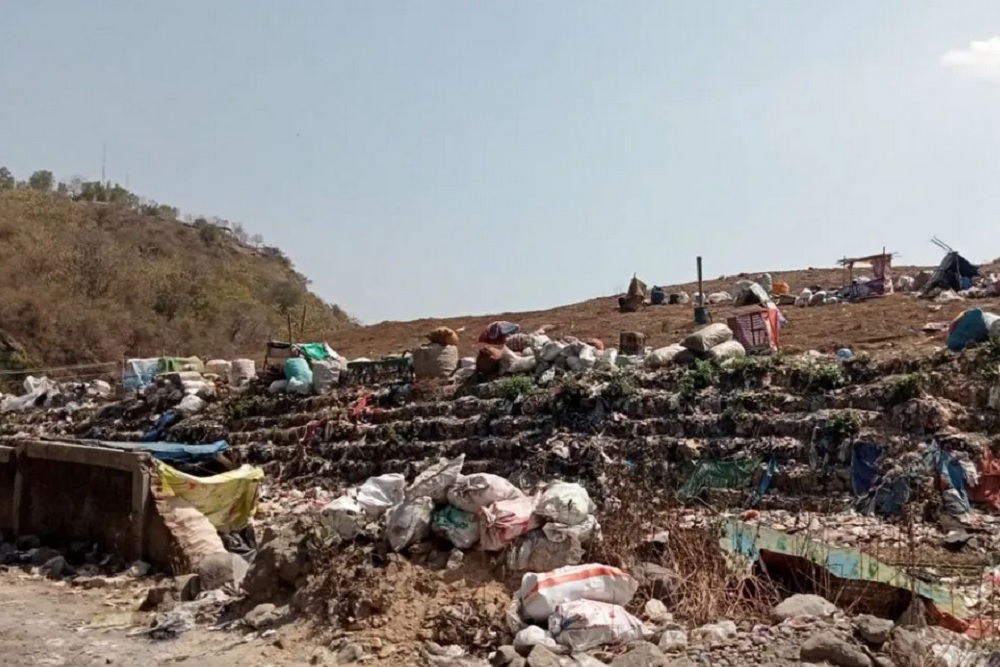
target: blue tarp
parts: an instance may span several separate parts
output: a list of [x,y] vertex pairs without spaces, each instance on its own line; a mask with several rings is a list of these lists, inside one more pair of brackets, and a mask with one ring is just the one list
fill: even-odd
[[167,410],[160,418],[154,427],[141,437],[141,442],[156,442],[160,441],[167,430],[175,423],[181,419],[181,416],[173,410]]
[[228,442],[223,440],[214,443],[197,445],[161,442],[122,442],[100,441],[93,443],[100,446],[129,451],[140,451],[150,453],[153,457],[166,463],[190,463],[212,459],[216,456],[225,452],[229,449]]
[[978,308],[971,308],[962,313],[955,321],[948,336],[947,343],[948,349],[955,352],[962,351],[970,342],[985,342],[989,337],[989,332],[993,323],[1000,319],[997,315],[986,313]]
[[878,461],[881,455],[881,450],[876,444],[863,441],[857,441],[852,448],[851,469],[852,488],[855,495],[859,497],[866,495],[872,489],[879,475],[878,466]]
[[768,492],[777,469],[777,463],[776,458],[772,455],[768,462],[766,469],[757,487],[751,497],[748,506],[753,507],[757,505],[760,501]]
[[971,512],[971,504],[968,498],[964,471],[959,461],[948,452],[942,450],[934,440],[924,458],[931,466],[934,472],[938,477],[944,490],[942,496],[945,511],[953,515],[958,515]]

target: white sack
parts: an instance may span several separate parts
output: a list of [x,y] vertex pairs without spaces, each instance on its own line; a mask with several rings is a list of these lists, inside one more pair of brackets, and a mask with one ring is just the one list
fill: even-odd
[[388,510],[386,517],[386,537],[392,549],[398,552],[425,539],[430,531],[430,526],[434,509],[434,501],[428,497],[419,497],[394,506]]
[[597,509],[585,488],[578,484],[557,481],[549,484],[541,496],[535,511],[538,515],[558,523],[576,525],[584,522]]
[[457,480],[461,475],[461,470],[464,463],[464,454],[451,460],[443,459],[439,462],[429,467],[417,476],[414,481],[406,491],[405,498],[410,499],[421,497],[428,497],[437,502],[445,502],[447,498],[447,491]]
[[636,580],[620,569],[605,565],[592,563],[561,568],[545,573],[528,573],[523,576],[518,596],[522,603],[522,611],[526,619],[542,620],[553,614],[557,605],[578,600],[589,600],[627,606],[638,588]]
[[585,651],[608,644],[623,644],[640,640],[653,633],[641,621],[627,612],[622,606],[587,600],[579,600],[558,605],[548,621],[549,630],[555,637],[557,642],[575,652]]
[[461,477],[451,487],[447,493],[447,499],[450,504],[457,508],[470,513],[477,513],[483,508],[499,501],[515,499],[524,495],[519,489],[506,479],[489,473],[479,473]]

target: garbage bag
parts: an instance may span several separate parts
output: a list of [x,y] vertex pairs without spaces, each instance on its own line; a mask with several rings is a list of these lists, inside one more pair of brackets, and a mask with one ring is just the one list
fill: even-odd
[[[515,572],[534,571],[548,571],[571,565],[577,565],[582,561],[585,552],[579,540],[571,535],[562,535],[559,541],[549,539],[543,527],[529,532],[509,546],[505,554],[505,563],[509,571]],[[554,524],[546,524],[547,527]]]
[[542,620],[552,615],[559,604],[579,600],[588,600],[613,604],[626,605],[630,602],[638,587],[636,580],[620,569],[605,565],[593,563],[560,568],[544,573],[528,573],[523,576],[518,596],[522,603],[522,612],[527,619]]
[[378,519],[391,507],[402,502],[404,498],[405,480],[403,474],[387,474],[369,478],[359,487],[354,495],[358,503],[370,519]]
[[450,505],[446,505],[433,513],[431,531],[446,538],[456,547],[460,549],[468,549],[475,545],[480,539],[480,526],[479,521],[475,515],[471,513]]
[[406,491],[405,498],[410,499],[427,496],[436,502],[446,502],[448,489],[459,479],[464,462],[464,454],[451,460],[443,459],[439,462],[429,467],[417,476],[414,481]]
[[307,384],[311,387],[313,379],[313,373],[306,358],[300,357],[291,357],[285,360],[284,369],[285,377],[289,380],[297,380],[303,383]]
[[733,338],[733,333],[726,324],[716,323],[704,327],[686,337],[681,343],[683,347],[694,352],[705,353],[714,347]]
[[497,502],[481,510],[481,548],[485,551],[500,551],[520,536],[537,527],[538,523],[534,513],[537,502],[537,498],[526,496]]
[[357,501],[349,495],[344,495],[332,501],[320,510],[320,521],[329,530],[344,539],[353,539],[362,531],[367,520],[365,512]]
[[548,539],[557,543],[576,538],[582,545],[588,545],[592,542],[600,540],[601,534],[600,524],[594,516],[590,515],[582,523],[574,525],[554,522],[550,522],[543,525],[542,530]]
[[480,473],[461,477],[447,491],[448,502],[456,508],[473,513],[479,512],[483,508],[496,502],[520,497],[524,495],[519,489],[506,479],[489,473]]
[[398,552],[425,539],[429,533],[434,507],[434,501],[428,497],[419,497],[396,505],[389,509],[386,516],[386,537],[392,549]]
[[745,349],[741,343],[735,340],[731,340],[719,344],[710,349],[708,353],[709,357],[717,361],[722,361],[727,359],[745,357],[746,353]]
[[578,484],[557,481],[549,484],[543,493],[535,510],[538,515],[562,524],[575,525],[582,523],[594,512],[596,508],[585,488]]
[[549,631],[555,638],[558,643],[569,648],[572,652],[582,652],[607,644],[622,644],[641,640],[652,632],[641,621],[626,611],[622,606],[589,600],[576,600],[558,605],[548,620]]

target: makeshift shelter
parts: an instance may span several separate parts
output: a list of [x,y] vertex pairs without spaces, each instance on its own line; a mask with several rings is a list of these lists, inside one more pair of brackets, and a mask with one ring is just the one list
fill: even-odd
[[[893,293],[893,288],[891,276],[891,263],[895,253],[886,253],[883,249],[882,253],[867,256],[841,259],[837,262],[844,270],[846,296],[849,300],[854,301],[883,296]],[[854,276],[854,266],[870,266],[874,277],[867,281],[855,281]]]
[[924,292],[937,288],[944,289],[949,289],[957,291],[971,287],[972,279],[980,275],[979,268],[960,255],[957,251],[952,250],[947,253],[929,281],[923,287]]
[[618,299],[620,312],[636,312],[645,300],[647,285],[634,274],[629,284],[628,290],[625,296]]

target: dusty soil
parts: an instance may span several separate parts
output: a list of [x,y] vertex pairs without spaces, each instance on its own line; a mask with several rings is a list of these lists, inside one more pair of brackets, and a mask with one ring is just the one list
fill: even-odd
[[[648,346],[658,347],[674,343],[696,328],[691,305],[648,306],[635,313],[618,313],[616,297],[604,297],[542,311],[381,323],[356,329],[347,330],[327,342],[348,358],[366,357],[373,358],[414,348],[426,342],[425,335],[436,326],[447,326],[460,331],[462,355],[475,355],[478,346],[475,339],[492,320],[507,320],[520,324],[523,330],[531,331],[543,325],[556,325],[553,336],[574,336],[584,340],[600,338],[610,346],[617,346],[621,331],[638,331],[645,334]],[[1000,298],[959,301],[938,307],[932,302],[901,294],[862,303],[806,308],[783,307],[789,325],[781,333],[780,343],[783,350],[792,353],[813,349],[828,353],[844,346],[874,354],[923,353],[944,345],[944,335],[929,336],[921,331],[925,323],[950,320],[967,308],[976,307],[995,312],[1000,311]],[[846,283],[841,269],[809,269],[801,271],[770,272],[774,281],[787,281],[795,294],[812,285],[834,288]],[[705,292],[732,291],[739,275],[705,281]],[[711,310],[714,321],[724,321],[730,306],[714,306]],[[668,293],[682,290],[692,293],[698,288],[695,283],[665,287]],[[899,267],[893,275],[915,274],[919,267]],[[995,265],[981,267],[984,273],[997,270]],[[651,276],[641,276],[652,287]]]
[[63,667],[91,667],[111,665],[176,665],[180,667],[278,667],[309,664],[310,652],[317,647],[301,639],[297,628],[285,628],[278,631],[284,648],[276,647],[274,638],[245,640],[240,632],[215,632],[199,627],[172,640],[158,641],[128,636],[129,632],[147,624],[144,615],[130,612],[138,606],[134,601],[136,595],[142,596],[142,586],[133,591],[84,590],[26,575],[20,572],[0,572],[0,655],[5,666],[14,667],[44,666]]

